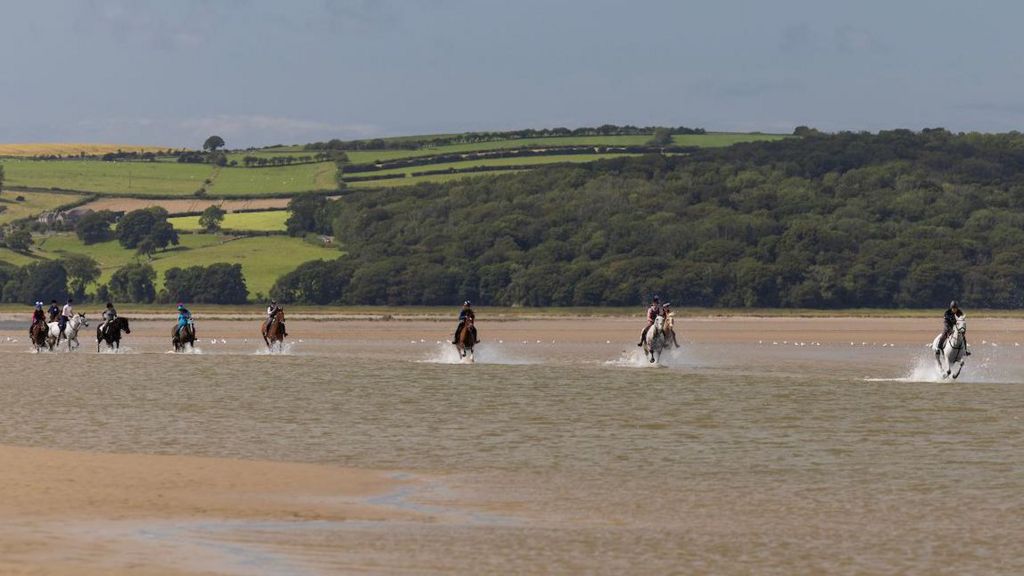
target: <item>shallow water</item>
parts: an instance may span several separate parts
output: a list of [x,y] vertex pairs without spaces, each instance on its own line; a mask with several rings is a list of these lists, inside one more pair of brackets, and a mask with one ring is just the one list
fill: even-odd
[[[254,549],[272,551],[301,573],[326,573],[368,565],[383,571],[654,573],[1020,573],[1024,568],[1024,352],[1008,333],[997,346],[979,337],[959,381],[941,380],[923,345],[803,335],[795,343],[782,334],[701,340],[698,334],[652,367],[631,344],[633,324],[606,326],[612,337],[597,338],[588,330],[533,334],[524,327],[494,327],[471,363],[462,362],[442,340],[448,327],[391,326],[376,326],[367,338],[334,333],[293,343],[283,354],[266,354],[261,344],[228,330],[225,342],[200,339],[202,354],[168,355],[165,339],[143,326],[121,354],[32,354],[23,343],[0,342],[0,359],[6,367],[0,386],[0,444],[121,452],[170,453],[311,462],[437,474],[440,480],[411,499],[441,520],[431,524],[347,524],[290,529],[290,545],[276,543],[281,527],[232,527]],[[192,528],[192,538],[213,528]]]

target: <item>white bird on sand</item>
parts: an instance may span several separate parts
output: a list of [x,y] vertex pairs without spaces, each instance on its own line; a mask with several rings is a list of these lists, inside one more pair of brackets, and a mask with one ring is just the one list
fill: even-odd
[[225,339],[223,338],[221,338],[220,341],[221,344],[225,344],[227,343]]

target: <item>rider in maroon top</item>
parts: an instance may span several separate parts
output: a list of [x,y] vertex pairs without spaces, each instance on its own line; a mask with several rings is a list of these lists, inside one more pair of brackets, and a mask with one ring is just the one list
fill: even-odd
[[656,317],[662,315],[662,310],[659,297],[656,294],[652,299],[652,303],[647,311],[647,324],[642,332],[641,339],[637,346],[642,347],[647,333],[650,328],[654,323]]

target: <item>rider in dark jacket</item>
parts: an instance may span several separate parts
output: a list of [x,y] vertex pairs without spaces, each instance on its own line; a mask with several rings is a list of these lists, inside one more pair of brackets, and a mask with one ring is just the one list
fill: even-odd
[[470,328],[474,343],[479,343],[477,332],[475,325],[475,314],[471,306],[471,302],[467,300],[464,303],[459,315],[459,322],[455,331],[452,343],[457,345],[459,333],[467,321],[468,320],[474,321],[474,325]]
[[53,299],[48,309],[48,322],[52,323],[57,321],[60,313],[60,308],[57,303],[56,299]]
[[[963,316],[963,312],[958,306],[958,301],[952,300],[949,307],[944,313],[944,328],[938,344],[938,351],[942,350],[948,337],[953,334],[958,318]],[[964,336],[964,344],[966,347],[966,336]],[[966,350],[966,355],[970,355],[970,351]]]

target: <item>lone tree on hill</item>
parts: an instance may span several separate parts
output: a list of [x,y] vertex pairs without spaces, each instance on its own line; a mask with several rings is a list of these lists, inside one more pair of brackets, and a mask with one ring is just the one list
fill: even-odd
[[217,150],[217,149],[225,146],[225,142],[224,139],[216,135],[212,135],[206,139],[203,145],[203,149],[212,152]]
[[202,228],[208,232],[215,232],[220,230],[222,222],[226,213],[219,205],[211,205],[204,210],[199,219],[199,223]]

